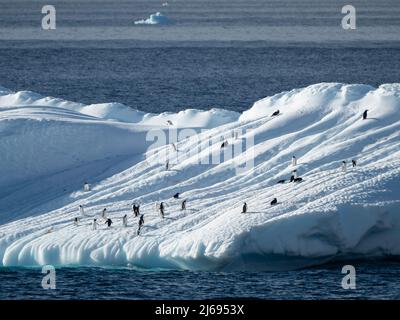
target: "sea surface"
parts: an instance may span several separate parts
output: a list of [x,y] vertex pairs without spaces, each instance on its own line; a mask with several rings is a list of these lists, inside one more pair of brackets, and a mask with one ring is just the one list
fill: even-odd
[[[344,30],[341,26],[343,1],[327,0],[251,0],[68,0],[52,0],[57,12],[56,30],[41,30],[43,0],[0,0],[0,85],[15,91],[26,90],[83,103],[119,102],[136,109],[150,112],[177,111],[188,108],[206,109],[217,107],[241,112],[249,108],[257,100],[276,93],[321,82],[361,83],[376,86],[386,83],[400,82],[400,2],[396,0],[355,0],[351,2],[357,10],[357,30]],[[345,291],[341,286],[341,265],[330,265],[288,272],[251,272],[219,273],[183,271],[142,270],[82,267],[57,269],[57,290],[43,290],[41,286],[42,275],[39,269],[0,268],[0,299],[187,299],[232,298],[289,299],[399,299],[400,262],[370,262],[357,263],[357,289]],[[135,25],[134,21],[147,18],[159,10],[175,23],[163,26]]]
[[[344,30],[341,26],[343,1],[333,0],[168,0],[55,0],[51,2],[56,7],[56,30],[41,30],[43,0],[0,0],[0,85],[15,91],[28,90],[51,96],[84,103],[120,102],[134,108],[149,112],[177,111],[188,108],[207,109],[216,107],[238,111],[246,110],[257,100],[270,95],[320,82],[362,83],[377,86],[384,83],[400,82],[400,2],[396,0],[352,0],[357,14],[356,30]],[[135,25],[134,21],[148,18],[150,14],[160,11],[175,22],[170,25]]]
[[380,262],[353,262],[356,272],[355,289],[343,289],[342,280],[345,275],[341,273],[344,264],[335,264],[294,271],[278,272],[234,272],[230,273],[210,272],[176,271],[141,271],[124,268],[104,268],[82,267],[56,269],[56,290],[43,289],[41,284],[43,276],[40,269],[0,268],[0,299],[137,299],[169,299],[173,300],[234,299],[274,299],[278,300],[317,299],[400,299],[400,262],[388,261]]

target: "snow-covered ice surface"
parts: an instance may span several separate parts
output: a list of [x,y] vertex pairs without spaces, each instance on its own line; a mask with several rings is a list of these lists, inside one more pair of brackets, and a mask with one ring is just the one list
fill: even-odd
[[[3,266],[68,265],[129,265],[146,268],[165,268],[203,270],[270,270],[293,269],[319,264],[336,259],[380,258],[400,255],[400,84],[386,84],[376,88],[364,85],[349,85],[334,83],[321,83],[301,89],[297,89],[260,100],[240,116],[220,110],[205,112],[189,110],[173,115],[146,115],[118,104],[108,104],[87,106],[26,92],[13,93],[4,88],[0,88],[0,229],[0,262]],[[207,131],[177,142],[178,155],[188,155],[166,172],[160,157],[172,149],[170,145],[160,147],[155,155],[146,151],[150,142],[145,141],[146,132],[152,128],[166,129],[168,119],[177,127],[206,127]],[[254,146],[219,164],[200,164],[193,152],[199,139],[204,145],[199,156],[203,159],[220,150],[220,141],[210,145],[205,137],[231,136],[234,131],[239,133],[238,138],[229,138],[228,149],[243,142],[247,138],[254,138]],[[138,219],[133,217],[130,206],[133,201],[140,203],[145,222],[141,235],[136,235]],[[294,154],[298,158],[297,170],[304,182],[277,184],[278,180],[289,178],[293,169],[291,159]],[[104,207],[115,224],[108,230],[100,217],[101,211]],[[154,206],[162,200],[166,205],[165,219],[160,217]],[[86,207],[79,226],[74,226],[72,220],[79,215],[79,204]],[[254,160],[254,167],[244,171],[235,170],[249,160]],[[91,192],[82,192],[82,184],[87,179],[92,185]],[[101,222],[98,230],[92,230],[90,225],[95,217]],[[187,211],[180,211],[181,199],[187,199]],[[122,216],[128,214],[128,228],[122,227]],[[244,200],[248,205],[248,213],[240,214]],[[361,113],[369,109],[368,119],[362,120]],[[344,159],[348,164],[346,173],[340,167]],[[351,167],[351,159],[357,159],[358,167]],[[279,205],[271,206],[270,201],[276,197]],[[173,199],[175,192],[181,192],[180,199]],[[276,117],[269,116],[278,109],[281,113]]]
[[[81,115],[85,115],[106,120],[114,120],[129,123],[134,123],[142,125],[161,126],[168,126],[167,121],[170,120],[175,127],[184,128],[211,128],[237,120],[240,114],[227,110],[215,108],[207,111],[192,109],[187,109],[176,113],[166,112],[159,114],[146,113],[129,107],[119,103],[105,103],[86,105],[51,97],[45,97],[39,94],[28,91],[23,91],[15,93],[5,88],[0,87],[0,110],[4,110],[7,107],[46,107],[57,108],[57,113],[60,108],[79,113]],[[25,111],[19,112],[23,115]]]

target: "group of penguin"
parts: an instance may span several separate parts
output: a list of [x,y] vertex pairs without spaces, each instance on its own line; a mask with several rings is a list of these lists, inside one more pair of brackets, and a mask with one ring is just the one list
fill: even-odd
[[[292,175],[290,179],[290,182],[301,182],[304,180],[300,177],[297,177],[297,170],[292,170]],[[242,208],[242,213],[246,213],[248,209],[248,205],[245,201]],[[362,117],[362,119],[365,120],[368,118],[368,109],[367,109],[363,112]],[[347,165],[347,161],[343,161],[342,164],[342,172],[346,172]],[[295,156],[293,156],[292,159],[292,166],[296,166],[297,164],[297,160]],[[274,198],[270,203],[271,206],[278,204],[277,198]],[[280,114],[280,110],[276,110],[276,111],[272,113],[271,117],[274,117]],[[355,167],[357,166],[357,162],[353,158],[352,162],[352,166]],[[282,184],[286,182],[286,181],[287,180],[283,179],[277,182],[278,184]]]
[[[302,182],[303,180],[301,177],[297,177],[297,170],[293,170],[292,173],[292,175],[290,179],[290,182]],[[246,213],[248,208],[248,206],[246,202],[244,202],[241,213]],[[344,160],[342,163],[342,171],[345,172],[346,172],[347,164],[346,160],[345,162]],[[271,206],[273,206],[277,204],[278,203],[277,198],[274,198],[270,203]],[[295,156],[293,156],[292,161],[292,165],[295,166],[297,165],[297,160]],[[357,161],[353,159],[352,162],[352,166],[355,167],[357,166]],[[286,182],[286,180],[284,179],[277,181],[278,184],[282,184]]]
[[[144,223],[144,214],[140,215],[140,211],[140,206],[134,203],[132,206],[132,210],[135,216],[135,217],[140,216],[138,226],[137,235],[139,235],[142,227]],[[290,182],[296,183],[304,181],[301,177],[297,177],[297,169],[293,170],[290,178]],[[104,208],[102,212],[102,216],[105,220],[105,223],[109,229],[113,223],[110,218],[106,218],[106,208]],[[164,218],[164,204],[162,201],[158,207],[161,217]],[[245,201],[242,208],[242,213],[247,213],[248,207],[247,203]],[[368,109],[366,109],[361,116],[363,120],[367,119],[368,115]],[[273,198],[269,205],[273,206],[279,203],[277,198]],[[84,191],[90,191],[90,186],[86,181],[84,184]],[[97,230],[97,219],[94,219],[92,226],[93,230]],[[281,110],[277,110],[272,113],[271,117],[279,116]],[[297,160],[294,155],[292,158],[292,166],[297,166]],[[346,171],[347,164],[345,160],[342,163],[342,171]],[[181,210],[186,210],[186,199],[181,204]],[[127,214],[123,218],[123,224],[126,228],[127,224]],[[228,146],[228,141],[224,141],[220,148],[224,148]],[[79,225],[79,217],[74,218],[74,223],[76,226]],[[84,214],[84,210],[82,205],[79,206],[80,214],[82,215]],[[276,183],[281,184],[286,183],[286,179],[281,179]],[[352,165],[354,168],[357,164],[356,160],[352,159]],[[180,194],[176,193],[173,197],[178,200]],[[169,161],[167,161],[166,168],[168,171],[169,167]]]

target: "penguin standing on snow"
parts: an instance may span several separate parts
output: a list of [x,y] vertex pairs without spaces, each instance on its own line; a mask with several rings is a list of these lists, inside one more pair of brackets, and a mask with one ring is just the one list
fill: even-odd
[[86,192],[90,191],[90,184],[89,186],[88,182],[84,182],[84,191]]
[[356,160],[353,159],[352,162],[352,166],[355,167],[357,166],[357,164]]
[[347,168],[347,164],[346,161],[343,161],[341,166],[342,172],[346,172]]
[[164,218],[164,205],[162,201],[159,206],[159,209],[161,217]]
[[136,218],[139,214],[140,206],[135,204],[133,204],[132,207],[133,212]]
[[107,209],[105,207],[102,211],[102,218],[105,219],[106,219],[106,213]]
[[180,194],[181,193],[176,193],[176,195],[175,193],[173,197],[176,199],[178,199]]
[[247,204],[248,203],[244,202],[242,210],[242,213],[246,213],[247,211]]
[[140,235],[140,231],[144,223],[144,216],[143,213],[140,217],[138,224],[137,236],[138,235]]
[[113,222],[112,221],[110,218],[108,218],[105,223],[106,225],[107,223],[107,227],[110,228]]
[[76,217],[74,219],[74,224],[75,226],[79,226],[79,219],[80,218]]
[[127,227],[128,223],[128,219],[126,213],[123,217],[122,222],[123,222],[123,226],[126,227]]
[[366,109],[363,113],[363,120],[367,119],[368,113],[368,109]]
[[84,209],[82,205],[79,205],[79,211],[81,216],[85,215],[84,214]]
[[186,200],[187,202],[186,198],[183,202],[182,200],[181,209],[182,211],[186,210]]
[[297,164],[297,159],[294,155],[292,158],[292,166],[296,166]]
[[277,203],[277,198],[275,198],[270,202],[271,206],[278,204]]
[[92,230],[97,230],[97,219],[94,219],[92,223]]

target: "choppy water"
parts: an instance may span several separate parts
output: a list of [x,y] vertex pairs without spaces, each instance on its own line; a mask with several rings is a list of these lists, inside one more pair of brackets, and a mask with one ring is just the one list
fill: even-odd
[[[319,0],[294,1],[262,0],[173,0],[169,1],[149,0],[56,0],[51,2],[57,9],[57,28],[54,32],[41,30],[42,1],[20,0],[1,0],[0,9],[0,85],[15,90],[32,90],[43,94],[86,103],[110,102],[115,101],[149,112],[176,111],[190,107],[202,109],[217,107],[239,111],[247,110],[254,101],[271,94],[320,82],[366,83],[376,86],[385,83],[399,82],[400,58],[400,2],[396,0],[356,0],[351,2],[357,9],[357,31],[345,31],[341,27],[343,1]],[[140,26],[132,23],[157,11],[161,11],[176,22],[172,26]],[[169,6],[163,7],[162,2],[168,2]]]
[[179,271],[141,271],[125,269],[90,268],[70,268],[56,269],[56,290],[45,290],[41,287],[42,275],[40,269],[12,269],[6,268],[0,269],[0,299],[174,299],[220,299],[229,298],[278,299],[400,299],[400,283],[397,279],[400,273],[400,263],[387,261],[372,263],[362,262],[353,264],[356,269],[356,289],[342,289],[341,282],[344,276],[341,272],[343,264],[337,264],[295,271],[281,272],[247,272],[225,273]]
[[22,48],[0,48],[0,85],[15,90],[29,90],[48,95],[85,103],[118,102],[148,112],[177,111],[191,107],[201,109],[216,107],[238,111],[246,110],[257,100],[269,95],[320,82],[362,83],[377,86],[383,83],[400,82],[400,48],[315,48],[305,47],[285,48],[281,47],[231,48],[200,47],[144,48],[54,48],[49,47],[36,49]]

